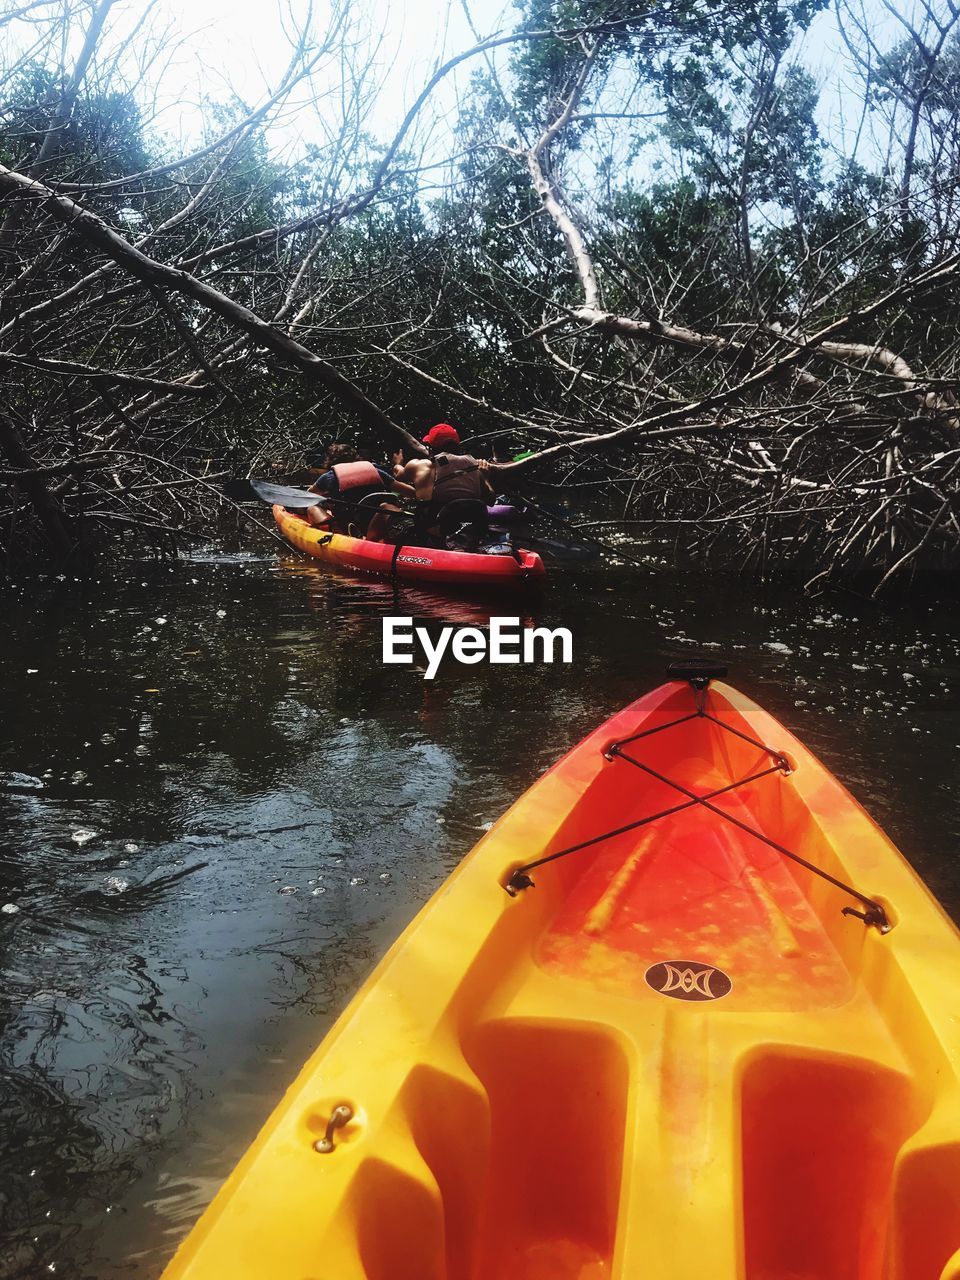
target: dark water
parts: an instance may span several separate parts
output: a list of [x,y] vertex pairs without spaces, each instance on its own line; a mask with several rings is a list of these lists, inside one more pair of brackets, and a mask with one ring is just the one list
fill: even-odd
[[380,660],[380,615],[396,611],[436,620],[483,621],[484,607],[334,574],[269,552],[262,556],[200,556],[172,567],[146,566],[101,586],[60,583],[8,607],[0,641],[3,741],[0,751],[0,902],[19,909],[0,914],[0,1206],[3,1277],[153,1278],[381,951],[484,830],[549,763],[606,715],[661,681],[666,660],[699,647],[732,660],[731,679],[784,720],[822,756],[894,838],[955,916],[960,914],[956,782],[960,609],[939,604],[886,609],[850,596],[810,601],[703,576],[591,568],[557,576],[532,615],[575,634],[573,666],[445,666],[432,684],[415,667],[384,667]]

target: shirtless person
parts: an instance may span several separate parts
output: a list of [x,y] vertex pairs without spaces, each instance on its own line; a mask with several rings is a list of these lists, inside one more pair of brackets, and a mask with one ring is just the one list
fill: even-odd
[[490,470],[491,464],[462,452],[459,435],[453,426],[441,423],[431,428],[422,440],[431,451],[431,456],[413,458],[395,472],[397,490],[414,493],[415,501],[412,528],[408,522],[394,520],[388,523],[389,515],[399,514],[399,508],[390,508],[384,504],[369,526],[367,535],[370,540],[400,541],[413,545],[433,546],[442,545],[441,518],[444,508],[455,502],[476,503],[476,520],[486,522],[486,508],[493,496],[493,489],[485,473]]
[[442,423],[432,427],[422,440],[432,452],[430,458],[414,458],[405,465],[402,479],[413,486],[416,501],[414,513],[414,535],[440,541],[439,525],[444,508],[454,502],[473,502],[483,507],[483,519],[486,519],[486,506],[495,497],[487,474],[491,463],[463,453],[458,432],[450,424]]

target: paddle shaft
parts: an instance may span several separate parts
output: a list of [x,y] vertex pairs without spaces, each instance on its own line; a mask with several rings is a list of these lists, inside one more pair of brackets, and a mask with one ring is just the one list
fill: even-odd
[[[590,542],[610,555],[626,561],[640,568],[649,568],[643,562],[589,534],[585,534],[573,527],[579,539]],[[519,494],[528,507],[543,518],[551,520],[567,529],[572,529],[569,520],[540,507],[522,494]],[[509,493],[511,491],[508,484],[502,487]]]

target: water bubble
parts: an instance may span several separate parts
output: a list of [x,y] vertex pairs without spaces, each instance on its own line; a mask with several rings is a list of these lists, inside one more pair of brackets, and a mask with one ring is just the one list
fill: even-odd
[[298,886],[286,885],[278,890],[279,895],[288,896],[298,893]]
[[77,770],[70,776],[70,783],[73,785],[78,785],[87,779],[87,774],[81,770]]
[[38,673],[38,669],[31,669],[26,669],[26,674],[30,675]]
[[4,903],[0,910],[4,914],[11,915],[19,913],[20,909],[19,906],[12,902]]
[[379,875],[379,880],[384,883],[390,882],[391,878],[391,874],[388,872],[384,872]]
[[136,843],[128,842],[123,845],[124,852],[131,854],[139,853],[139,847]]
[[134,754],[140,757],[144,757],[150,755],[150,748],[144,744],[138,744],[134,750]]
[[164,625],[168,622],[166,617],[156,617],[155,622],[159,625]]
[[311,896],[318,896],[323,894],[327,891],[325,887],[319,886],[321,887],[314,888],[311,892]]
[[77,828],[71,834],[71,839],[79,846],[83,846],[98,835],[96,831],[91,829]]
[[443,816],[436,818],[436,825],[444,825],[446,820]]
[[216,611],[216,616],[221,619],[225,618],[227,616],[227,612],[222,609]]
[[117,876],[110,876],[105,880],[103,891],[107,896],[115,896],[124,893],[129,887],[129,882],[124,878]]
[[367,883],[366,877],[362,876],[358,876],[351,878],[350,883],[351,886],[361,886]]
[[105,733],[100,736],[100,742],[104,744],[108,744],[115,741],[115,735],[108,732]]

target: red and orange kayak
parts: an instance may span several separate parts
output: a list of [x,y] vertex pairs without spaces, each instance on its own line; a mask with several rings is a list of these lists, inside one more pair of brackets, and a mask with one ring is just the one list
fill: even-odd
[[296,549],[312,557],[346,569],[396,578],[462,586],[487,587],[519,586],[542,580],[546,572],[542,559],[534,552],[519,549],[514,556],[497,556],[373,542],[336,533],[328,533],[309,524],[303,517],[291,513],[281,506],[273,505],[273,515],[281,534]]
[[737,691],[692,668],[611,718],[540,779],[481,841],[394,945],[327,1037],[174,1259],[166,1280],[813,1280],[956,1280],[960,1275],[960,936],[898,852],[847,792],[787,730]]

